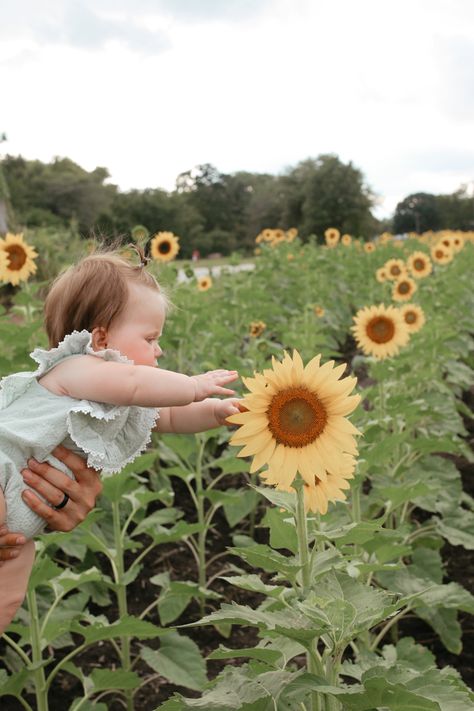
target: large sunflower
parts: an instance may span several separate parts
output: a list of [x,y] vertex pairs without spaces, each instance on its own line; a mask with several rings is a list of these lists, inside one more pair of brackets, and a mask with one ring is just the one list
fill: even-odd
[[432,271],[432,266],[431,261],[428,255],[421,251],[415,251],[407,258],[407,265],[412,275],[416,278],[423,278],[428,276]]
[[438,264],[443,265],[450,263],[453,259],[454,254],[452,248],[449,248],[442,244],[438,243],[431,248],[431,256],[432,260]]
[[335,247],[339,241],[340,237],[340,231],[336,228],[327,228],[324,234],[326,243],[328,247]]
[[410,333],[414,333],[420,330],[424,324],[426,319],[424,313],[422,309],[419,305],[413,304],[407,304],[400,308],[401,313],[408,330]]
[[30,276],[36,272],[37,267],[33,260],[38,256],[37,252],[29,245],[23,241],[23,234],[17,234],[7,233],[4,239],[0,238],[0,252],[4,254],[0,262],[0,280],[7,282],[15,286],[22,281],[27,281]]
[[305,499],[307,508],[326,513],[328,501],[344,497],[342,490],[347,487],[346,480],[352,477],[353,466],[349,467],[348,462],[358,452],[354,435],[361,433],[346,418],[360,402],[360,395],[349,395],[356,383],[356,378],[341,377],[346,367],[345,363],[334,368],[334,360],[320,366],[320,355],[313,358],[305,367],[298,352],[294,350],[293,357],[285,353],[282,363],[273,358],[272,368],[242,380],[250,392],[241,402],[243,412],[229,417],[228,421],[241,426],[231,438],[231,444],[244,447],[237,456],[254,456],[249,472],[255,472],[263,466],[269,465],[262,475],[268,483],[287,491],[299,471],[305,483]]
[[402,276],[406,274],[406,266],[404,261],[400,259],[389,259],[384,266],[388,280],[397,280]]
[[393,306],[386,307],[382,304],[361,308],[354,317],[355,326],[351,327],[358,345],[366,355],[371,355],[378,359],[383,359],[397,354],[400,348],[408,343],[409,333],[399,309]]
[[152,258],[160,262],[168,262],[175,258],[179,251],[180,247],[178,238],[171,232],[163,231],[155,234],[150,243],[150,251]]
[[392,291],[392,299],[396,301],[409,301],[414,293],[417,289],[417,284],[413,279],[406,275],[404,275],[397,280],[394,284]]

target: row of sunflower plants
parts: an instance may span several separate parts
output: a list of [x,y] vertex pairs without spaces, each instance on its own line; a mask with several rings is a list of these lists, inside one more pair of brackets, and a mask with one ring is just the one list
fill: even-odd
[[[279,509],[269,509],[270,545],[232,550],[253,566],[273,577],[267,582],[255,574],[234,576],[227,581],[266,596],[258,610],[229,604],[200,621],[208,624],[227,622],[258,627],[261,641],[255,649],[234,650],[222,647],[210,657],[229,660],[244,657],[252,661],[238,669],[227,669],[198,701],[177,696],[159,708],[170,710],[188,708],[285,708],[367,708],[472,708],[472,696],[455,671],[447,668],[439,675],[432,653],[408,639],[380,647],[389,631],[394,632],[400,620],[414,612],[431,624],[451,651],[460,653],[460,631],[456,621],[457,609],[474,612],[473,596],[456,583],[442,584],[441,537],[472,548],[472,540],[466,530],[473,525],[469,498],[461,492],[459,474],[451,463],[432,454],[455,453],[470,456],[461,438],[466,434],[458,410],[464,410],[459,392],[472,382],[469,307],[456,322],[456,331],[445,327],[458,310],[452,306],[469,300],[468,272],[458,268],[458,273],[443,281],[452,288],[443,305],[436,289],[445,286],[441,277],[429,294],[438,294],[432,305],[435,317],[442,305],[447,306],[439,323],[426,330],[427,338],[410,344],[399,361],[379,362],[370,357],[353,359],[373,384],[366,389],[362,421],[369,436],[361,452],[350,514],[339,507],[322,521],[312,517],[311,551],[306,555],[301,523],[303,481],[296,480],[289,503],[284,494],[258,489]],[[287,459],[281,458],[280,472],[265,472],[265,481],[286,489],[294,474]],[[417,507],[440,514],[435,521],[420,525],[410,516]],[[375,309],[370,316],[396,328],[399,321],[388,309]],[[264,456],[260,464],[270,457],[265,440],[256,454],[251,441],[246,453]],[[307,575],[307,562],[322,553],[331,558],[327,569],[324,555]],[[459,514],[463,517],[456,527],[443,524],[443,517]],[[399,332],[394,353],[409,340]],[[310,604],[303,607],[309,584],[314,586]],[[304,654],[307,658],[306,669],[293,663]],[[430,369],[422,356],[430,349]],[[297,609],[288,604],[296,591]],[[372,487],[367,493],[361,489],[364,481]],[[343,677],[359,683],[342,684]],[[242,433],[240,443],[252,437]],[[267,386],[275,381],[267,375]]]
[[[196,300],[194,281],[175,291],[175,299],[179,307],[172,316],[165,342],[166,365],[193,372],[219,362],[244,372],[267,363],[269,355],[281,352],[283,346],[292,344],[296,336],[301,336],[301,349],[308,355],[316,349],[331,355],[340,356],[347,344],[352,312],[359,306],[378,298],[377,289],[383,288],[375,279],[369,280],[369,276],[377,266],[372,251],[359,253],[362,259],[354,260],[358,253],[340,252],[308,245],[303,246],[296,243],[279,245],[278,252],[270,248],[258,264],[254,274],[227,275],[215,282],[215,287],[200,295],[200,300]],[[214,478],[216,471],[225,485],[225,474],[241,471],[242,465],[228,452],[222,451],[226,438],[211,435],[202,437],[190,438],[175,437],[163,438],[158,445],[160,456],[167,465],[152,473],[151,480],[158,501],[165,507],[171,507],[172,495],[169,486],[169,477],[175,477],[185,483],[196,511],[191,524],[175,533],[192,550],[197,566],[197,583],[177,581],[162,573],[152,579],[161,589],[160,595],[141,612],[144,617],[158,607],[162,624],[174,621],[193,597],[197,597],[203,607],[205,598],[212,601],[212,594],[205,588],[209,583],[205,571],[206,541],[216,511],[222,506],[230,525],[237,523],[247,514],[254,515],[257,496],[255,490],[242,491],[224,490]],[[344,556],[351,545],[360,559],[359,564],[348,568],[351,581],[361,566],[376,566],[373,570],[362,573],[366,576],[365,585],[384,585],[381,577],[388,567],[398,564],[383,560],[382,550],[387,528],[386,521],[391,517],[388,530],[393,530],[394,511],[388,513],[380,525],[379,517],[364,523],[360,519],[362,511],[374,516],[370,503],[366,503],[364,491],[353,502],[354,519],[347,520],[347,511],[338,506],[329,516],[338,513],[333,524],[326,515],[323,523],[319,522],[319,535],[311,531],[310,538],[313,553],[316,548],[338,547],[338,540]],[[90,518],[83,530],[74,535],[86,535],[82,550],[83,563],[79,568],[81,574],[87,572],[87,562],[92,559],[104,568],[111,568],[114,594],[121,617],[127,614],[127,587],[140,572],[139,564],[143,558],[126,570],[125,557],[127,543],[127,531],[145,533],[145,528],[139,529],[144,510],[117,511],[117,506],[109,510],[103,520],[95,521]],[[96,700],[102,694],[115,694],[122,673],[126,671],[129,688],[125,692],[128,708],[132,707],[133,688],[137,689],[140,682],[128,674],[135,668],[139,654],[132,655],[126,630],[116,628],[111,632],[105,631],[105,623],[93,643],[111,639],[117,651],[120,668],[114,676],[115,688],[111,679],[99,681],[102,685],[109,682],[109,687],[99,687],[75,667],[77,677],[82,675],[84,690],[80,703],[83,708],[92,697]],[[202,686],[204,676],[202,659],[195,654],[194,659],[199,670],[199,684],[195,678],[183,679],[183,675],[176,675],[176,668],[182,669],[182,664],[172,664],[173,652],[176,646],[178,656],[183,654],[184,638],[168,631],[167,637],[160,637],[160,647],[154,654],[146,653],[148,665],[175,683],[195,688]],[[285,493],[292,498],[291,510],[286,509],[289,520],[275,518],[275,509],[268,509],[265,520],[271,533],[270,547],[292,549],[281,543],[291,529],[292,513],[295,508],[294,494]],[[370,426],[379,419],[385,424],[380,431],[374,430],[374,438],[392,427],[387,423],[387,405],[394,405],[395,399],[382,393],[379,385],[375,388],[380,404],[367,387],[367,413],[371,415]],[[232,554],[242,556],[246,563],[267,570],[262,563],[265,557],[261,550],[250,552],[251,545],[245,548],[245,556],[237,545]],[[348,296],[349,306],[342,306],[339,299],[334,308],[330,308],[330,296],[335,271],[339,277],[338,289]],[[86,583],[94,593],[92,599],[96,605],[107,604],[110,598],[105,595],[103,582],[92,579]],[[353,526],[358,530],[355,542],[340,535],[340,526]],[[129,473],[122,481],[131,487],[129,495],[133,496],[134,488],[144,485]],[[333,702],[321,689],[314,693],[314,705]],[[451,589],[451,610],[460,604],[468,605],[466,597],[459,604],[460,591]],[[456,391],[465,384],[466,374],[462,370],[450,385]],[[379,261],[394,256],[386,244],[377,247]],[[152,540],[149,550],[164,540],[156,537],[153,523],[147,530]],[[374,472],[361,460],[362,471],[357,483]],[[455,335],[451,355],[454,359],[460,351],[459,335]],[[171,283],[175,275],[173,269],[160,273],[160,278]],[[381,534],[377,541],[376,552],[369,550],[369,539],[375,538],[374,531]],[[402,605],[397,614],[401,617],[417,606],[411,602],[411,607]],[[369,375],[385,385],[387,377],[374,371]],[[83,608],[85,616],[81,626],[90,625],[90,611],[85,609],[87,598]],[[458,275],[451,281],[458,286],[458,296],[465,298]],[[405,510],[405,517],[409,518],[411,504],[397,502],[394,509],[402,505]],[[62,668],[74,673],[67,665],[77,654],[74,649]],[[53,538],[45,537],[49,542],[48,549],[57,557]],[[221,658],[228,659],[235,655],[235,650],[226,650]],[[196,334],[192,349],[188,346],[189,332]],[[374,638],[380,637],[375,646],[384,638],[384,624]],[[45,684],[39,674],[37,688],[41,688],[44,696]],[[74,556],[70,540],[63,546],[66,552],[69,544],[69,555]],[[334,540],[322,532],[327,523]],[[447,272],[440,272],[439,277],[450,283]],[[295,247],[299,247],[299,256],[287,250]],[[269,573],[278,571],[273,559]],[[386,624],[393,628],[395,613]],[[349,645],[352,650],[358,647],[353,638]],[[367,363],[359,364],[366,368],[373,366],[368,358]],[[89,524],[96,527],[90,539]],[[156,513],[158,517],[168,516],[159,509]],[[396,385],[399,374],[394,372],[392,377]],[[284,555],[279,554],[278,563],[283,564]],[[149,628],[150,636],[159,637],[160,632],[153,633]],[[308,668],[317,663],[308,658]],[[402,548],[395,546],[397,553],[403,555]],[[33,665],[42,664],[38,655]],[[69,590],[65,602],[74,595]],[[360,262],[357,269],[353,268],[354,261]],[[137,638],[141,629],[134,627]],[[279,530],[285,533],[277,539]],[[292,578],[298,584],[293,569]],[[300,522],[299,537],[303,536]],[[448,410],[447,415],[449,421],[452,413]],[[298,661],[300,654],[291,658]],[[415,378],[415,384],[424,382]],[[108,557],[108,566],[102,565]],[[149,502],[153,508],[153,495]],[[329,664],[326,653],[325,666]],[[96,540],[102,540],[102,548]],[[62,598],[55,608],[64,602]],[[213,624],[219,624],[219,620],[213,620]],[[446,354],[439,352],[441,358]],[[298,558],[305,555],[300,552]],[[355,490],[360,491],[360,484]]]

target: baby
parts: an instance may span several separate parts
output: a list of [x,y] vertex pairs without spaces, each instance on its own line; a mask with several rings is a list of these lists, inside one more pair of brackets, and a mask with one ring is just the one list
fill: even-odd
[[[134,266],[115,251],[93,253],[68,269],[55,280],[45,301],[45,323],[50,350],[36,349],[31,355],[38,365],[37,371],[12,374],[2,380],[0,395],[0,522],[31,539],[44,529],[44,521],[25,504],[20,496],[26,486],[20,473],[30,456],[49,463],[73,477],[72,472],[51,454],[55,446],[61,444],[86,457],[88,465],[106,473],[118,472],[145,448],[153,432],[195,433],[223,425],[227,417],[238,412],[238,399],[211,397],[236,395],[226,385],[238,378],[237,371],[217,370],[192,376],[158,368],[156,360],[163,354],[159,345],[168,305],[167,298],[154,278],[146,269],[146,260],[140,252],[141,264]],[[18,557],[5,563],[0,569],[0,634],[5,630],[23,601],[34,558],[34,541],[28,540]],[[68,497],[66,493],[59,507],[67,505]]]

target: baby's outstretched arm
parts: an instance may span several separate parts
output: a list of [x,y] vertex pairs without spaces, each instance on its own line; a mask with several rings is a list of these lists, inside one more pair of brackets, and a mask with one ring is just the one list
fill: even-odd
[[[76,398],[119,405],[136,405],[144,407],[168,407],[186,405],[217,395],[234,396],[234,391],[224,387],[229,383],[237,379],[237,371],[217,370],[194,376],[190,376],[156,367],[117,363],[86,355],[68,359],[59,364],[52,372],[55,376],[54,385],[54,392]],[[44,385],[51,388],[51,384],[46,381]]]
[[230,415],[239,413],[238,402],[240,401],[236,398],[230,398],[221,400],[216,398],[209,398],[199,402],[193,403],[187,406],[164,408],[160,410],[160,417],[156,425],[155,430],[163,433],[168,432],[184,434],[202,432],[226,424],[226,420]]

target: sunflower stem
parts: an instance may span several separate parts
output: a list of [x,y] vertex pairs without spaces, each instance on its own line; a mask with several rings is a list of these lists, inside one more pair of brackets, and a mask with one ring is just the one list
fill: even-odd
[[[300,592],[302,597],[306,598],[310,590],[311,582],[311,562],[308,541],[307,519],[304,500],[304,484],[299,474],[292,484],[296,490],[297,502],[295,517],[295,521],[297,534],[298,552],[299,561],[301,566],[301,577]],[[306,656],[307,670],[312,674],[325,673],[317,659],[316,640],[313,644],[315,649],[308,650]],[[319,692],[312,692],[309,709],[311,711],[322,711],[321,698]]]
[[298,547],[298,555],[301,568],[301,592],[303,597],[307,597],[310,586],[310,559],[308,541],[307,520],[304,502],[304,486],[303,481],[299,475],[294,481],[293,485],[296,490],[297,500],[297,505],[295,515],[295,519]]

